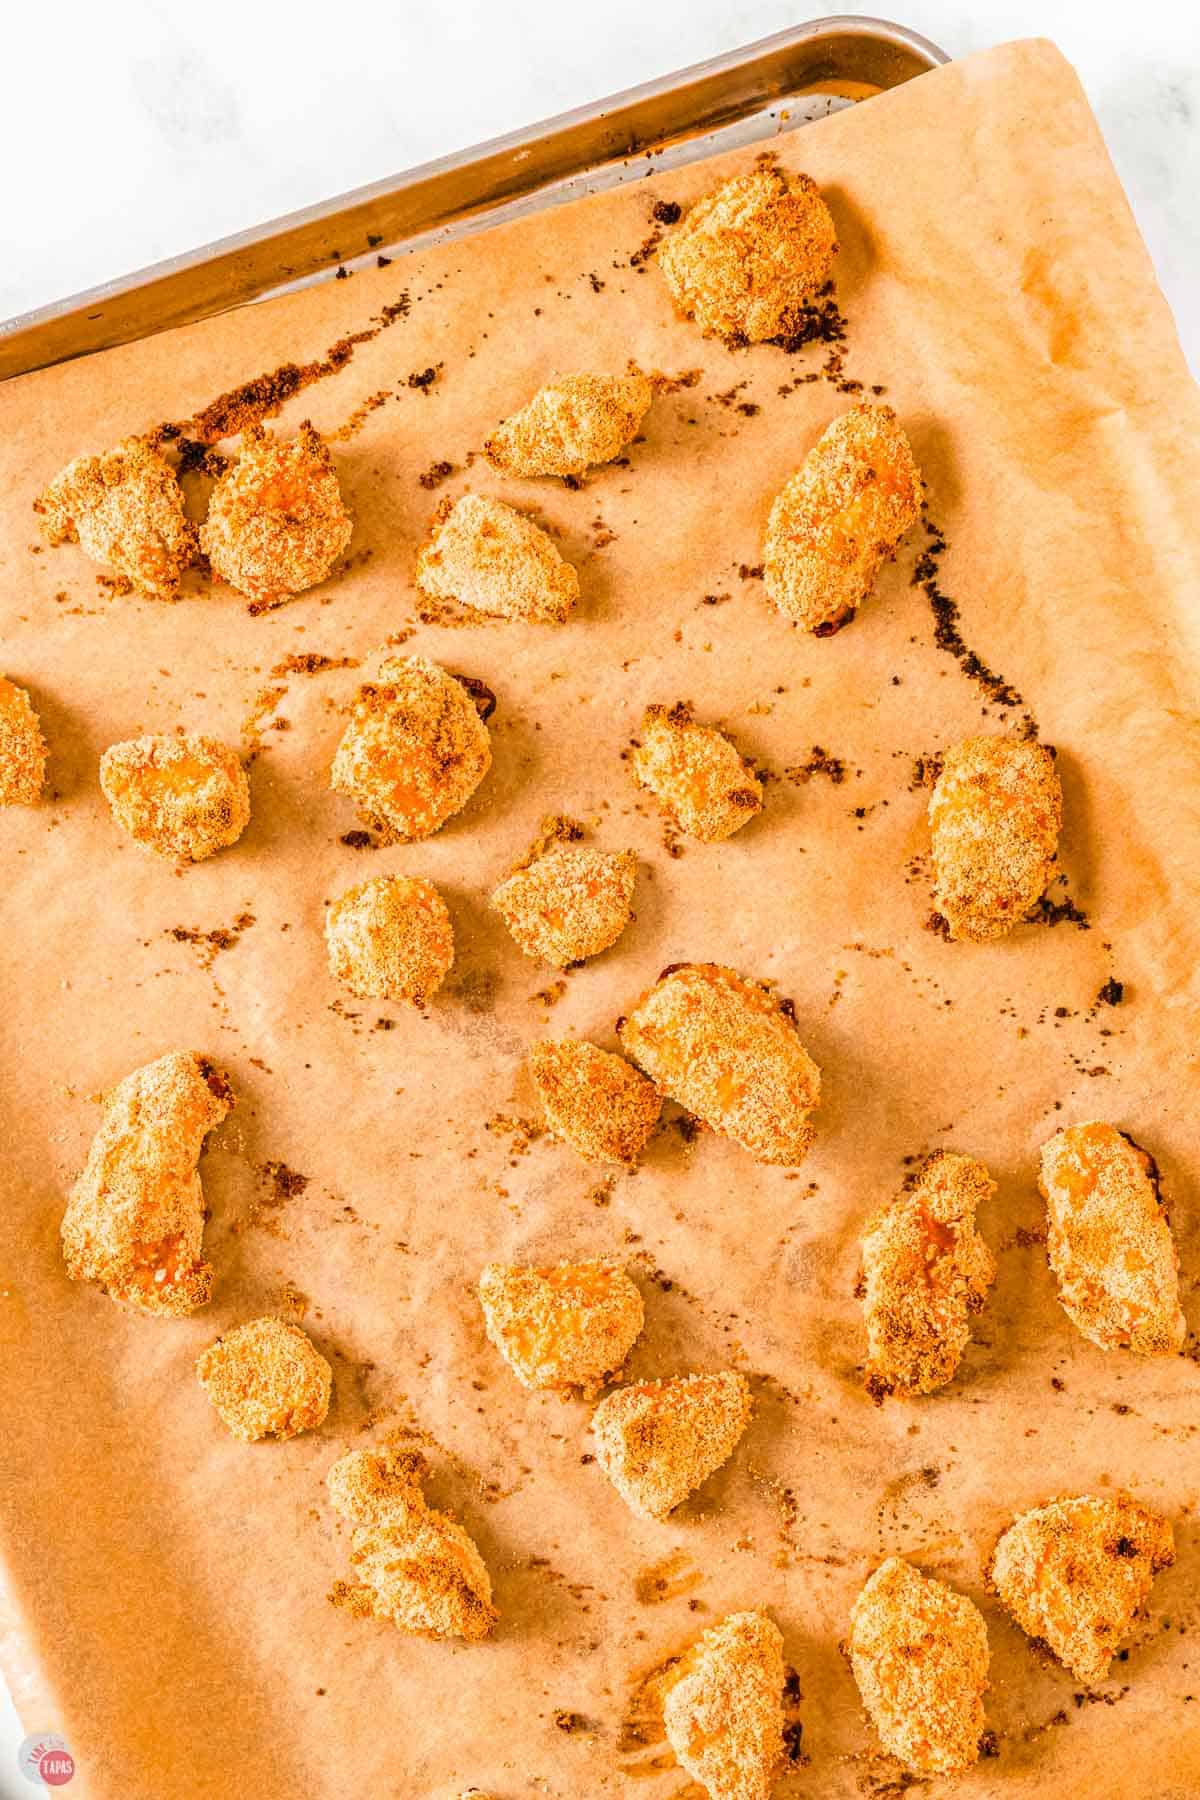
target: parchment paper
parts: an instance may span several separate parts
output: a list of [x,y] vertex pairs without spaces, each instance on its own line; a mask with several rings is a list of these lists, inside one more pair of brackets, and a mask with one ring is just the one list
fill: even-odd
[[[1197,400],[1148,260],[1075,77],[1051,45],[1023,42],[947,68],[777,144],[821,183],[837,216],[846,377],[882,387],[909,429],[947,548],[936,577],[972,650],[1014,687],[1061,758],[1069,899],[1091,922],[1030,926],[991,948],[948,944],[930,932],[925,801],[912,761],[1007,718],[936,643],[914,535],[850,629],[816,642],[776,617],[752,574],[771,497],[848,395],[818,378],[826,349],[726,351],[675,319],[656,269],[634,265],[657,201],[690,201],[753,154],[690,167],[454,246],[10,384],[1,394],[3,668],[33,690],[51,744],[52,799],[2,816],[5,1438],[1,1526],[13,1614],[44,1696],[29,1728],[66,1731],[88,1796],[251,1796],[682,1795],[689,1787],[636,1700],[640,1680],[729,1609],[770,1607],[802,1689],[803,1755],[778,1794],[899,1793],[838,1648],[856,1591],[884,1554],[902,1552],[971,1593],[989,1622],[997,1757],[930,1794],[1176,1796],[1200,1790],[1196,1360],[1142,1363],[1087,1346],[1060,1312],[1040,1242],[1036,1149],[1055,1127],[1099,1115],[1129,1129],[1160,1161],[1197,1324],[1197,667]],[[407,291],[411,309],[285,409],[330,431],[384,390],[338,458],[357,526],[345,575],[267,617],[199,581],[175,607],[106,594],[77,550],[37,553],[32,499],[66,458],[192,412],[245,378],[323,353]],[[637,1174],[611,1179],[516,1123],[537,1118],[522,1053],[543,1030],[614,1041],[614,1020],[668,962],[699,957],[779,982],[826,1079],[815,1152],[798,1173],[760,1168],[729,1143],[664,1127]],[[494,769],[465,811],[425,845],[356,851],[341,840],[358,822],[326,783],[344,706],[382,643],[414,627],[413,558],[437,499],[472,484],[536,511],[582,571],[583,605],[565,629],[418,625],[406,645],[492,686]],[[587,1407],[525,1394],[486,1341],[471,1286],[488,1258],[544,1259],[624,1252],[645,1285],[648,1324],[629,1365],[636,1378],[735,1364],[753,1376],[758,1413],[731,1462],[667,1524],[636,1521],[587,1458]],[[184,1323],[134,1317],[63,1276],[57,1240],[64,1195],[98,1123],[97,1093],[170,1047],[203,1048],[230,1071],[241,1101],[203,1159],[216,1294]],[[1001,1185],[982,1223],[1001,1272],[958,1379],[935,1399],[874,1407],[861,1390],[856,1240],[865,1214],[938,1145],[983,1157]],[[1057,1493],[1124,1485],[1174,1518],[1179,1557],[1096,1704],[1036,1652],[981,1588],[984,1559],[1010,1516]],[[334,1457],[399,1425],[428,1434],[433,1498],[467,1523],[493,1572],[501,1625],[482,1647],[426,1643],[334,1611],[325,1597],[349,1553],[322,1486]],[[180,724],[232,738],[260,707],[251,825],[237,847],[180,876],[117,832],[96,785],[98,755],[111,741]],[[634,927],[547,1003],[555,973],[523,958],[485,901],[549,811],[567,811],[643,860]],[[694,383],[660,399],[630,457],[582,486],[506,483],[469,455],[553,370],[622,368],[628,359]],[[427,1018],[349,998],[325,971],[322,900],[387,869],[431,876],[449,897],[459,948],[453,975]],[[766,812],[727,844],[669,854],[660,818],[622,758],[645,703],[689,698],[771,773]],[[192,1376],[196,1354],[229,1324],[289,1303],[335,1365],[336,1401],[325,1429],[284,1446],[228,1440]],[[315,675],[271,675],[288,655],[362,659]],[[818,747],[845,764],[844,780],[788,778]],[[418,478],[441,460],[455,466],[437,494]],[[1125,984],[1120,1006],[1096,1003],[1110,976]]]

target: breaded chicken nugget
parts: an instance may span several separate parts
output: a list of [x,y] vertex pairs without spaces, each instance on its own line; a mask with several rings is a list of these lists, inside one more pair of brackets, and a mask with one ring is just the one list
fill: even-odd
[[554,847],[511,875],[492,892],[491,902],[522,951],[562,969],[603,952],[613,944],[632,920],[632,902],[637,873],[637,858],[632,851],[612,852],[566,845]]
[[329,1600],[358,1616],[392,1620],[399,1630],[427,1637],[478,1640],[488,1635],[495,1620],[490,1577],[474,1542],[461,1525],[427,1505],[420,1487],[429,1470],[420,1452],[382,1446],[347,1453],[328,1471],[327,1486],[334,1509],[355,1525],[350,1559],[358,1580],[334,1584]]
[[586,1262],[539,1268],[493,1263],[485,1267],[479,1280],[479,1294],[487,1333],[525,1388],[592,1394],[619,1372],[644,1323],[644,1307],[639,1289],[620,1266],[600,1258]]
[[414,841],[428,837],[465,805],[491,766],[490,736],[467,684],[439,666],[419,657],[386,659],[380,666],[379,680],[361,685],[331,768],[331,787],[354,801],[361,818],[387,842]]
[[636,435],[655,395],[652,383],[639,373],[623,376],[578,374],[557,376],[538,390],[524,408],[501,423],[484,445],[485,454],[498,469],[517,477],[582,476],[589,467],[610,462]]
[[862,1588],[853,1606],[847,1651],[860,1693],[885,1750],[918,1775],[939,1775],[964,1771],[976,1762],[985,1720],[982,1694],[988,1689],[989,1652],[985,1620],[970,1598],[919,1571],[895,1555],[881,1565]]
[[124,575],[144,597],[172,601],[178,597],[181,576],[196,552],[196,529],[185,517],[183,492],[170,466],[146,439],[128,438],[104,454],[83,456],[70,463],[55,477],[34,507],[43,517],[43,533],[52,545],[77,541],[88,557]]
[[100,764],[100,785],[116,822],[134,839],[164,857],[197,863],[237,841],[250,819],[249,783],[236,750],[204,734],[157,734],[113,745],[104,752]]
[[480,612],[537,623],[564,623],[580,595],[579,579],[575,568],[564,559],[546,532],[505,503],[470,493],[443,503],[434,514],[431,539],[418,555],[416,579],[419,590],[431,599],[451,600]]
[[63,1253],[69,1278],[95,1282],[115,1300],[145,1312],[172,1316],[186,1314],[208,1301],[213,1271],[201,1256],[206,1207],[197,1166],[205,1138],[228,1114],[235,1101],[226,1077],[208,1059],[191,1052],[175,1052],[131,1072],[105,1098],[103,1119],[69,1199],[62,1224]]
[[970,1315],[980,1310],[996,1274],[995,1260],[974,1226],[976,1209],[993,1195],[996,1185],[983,1164],[968,1156],[939,1151],[926,1160],[916,1185],[880,1207],[868,1221],[863,1234],[860,1285],[868,1338],[866,1388],[878,1402],[893,1391],[911,1395],[931,1392],[951,1381],[970,1337]]
[[1040,1188],[1047,1203],[1049,1260],[1058,1280],[1061,1303],[1084,1337],[1104,1349],[1127,1348],[1146,1356],[1175,1355],[1183,1346],[1187,1329],[1179,1298],[1178,1257],[1158,1185],[1158,1169],[1152,1158],[1131,1139],[1108,1123],[1092,1122],[1060,1130],[1042,1147]]
[[349,542],[353,528],[328,448],[309,421],[303,421],[295,438],[279,439],[261,425],[252,425],[243,433],[240,455],[213,488],[206,519],[200,530],[200,544],[216,575],[254,602],[254,610],[266,610],[325,580]]
[[909,443],[891,407],[861,402],[831,423],[773,502],[764,543],[763,575],[766,592],[779,611],[818,636],[830,636],[847,623],[872,590],[883,562],[893,559],[898,545],[919,518],[922,483]]
[[685,1376],[669,1380],[644,1382],[618,1389],[599,1403],[592,1416],[592,1430],[597,1462],[631,1510],[645,1518],[664,1518],[728,1459],[749,1424],[753,1404],[748,1383],[741,1373],[725,1371],[715,1374]]
[[662,1092],[716,1131],[735,1140],[759,1162],[796,1167],[811,1148],[814,1132],[808,1115],[820,1102],[820,1073],[799,1039],[789,1002],[780,1002],[768,989],[719,964],[685,963],[668,968],[619,1027],[622,1046]]
[[797,332],[802,326],[805,308],[828,281],[837,244],[835,225],[815,183],[807,175],[764,164],[730,180],[700,200],[658,250],[658,262],[679,312],[696,320],[703,332],[730,341],[756,342]]
[[36,711],[26,690],[0,675],[0,805],[34,805],[37,801],[43,788],[48,751]]
[[1021,1628],[1032,1638],[1043,1642],[1081,1682],[1100,1682],[1149,1595],[1155,1575],[1174,1561],[1173,1531],[1168,1520],[1121,1492],[1109,1495],[1061,1498],[1019,1516],[997,1541],[988,1569],[989,1583]]
[[783,1693],[785,1681],[782,1634],[762,1610],[729,1615],[708,1630],[686,1651],[668,1677],[662,1708],[667,1739],[682,1768],[715,1800],[768,1800],[774,1771],[783,1754]]
[[329,1410],[333,1371],[300,1327],[275,1317],[265,1317],[240,1325],[225,1333],[200,1356],[196,1365],[199,1382],[230,1434],[249,1443],[270,1436],[283,1440],[321,1426]]
[[763,783],[721,731],[694,722],[691,705],[680,701],[669,708],[653,704],[645,711],[632,761],[637,780],[653,793],[682,831],[709,844],[729,837],[763,809]]
[[532,1046],[528,1056],[530,1071],[551,1131],[587,1160],[635,1164],[658,1121],[662,1103],[655,1086],[620,1056],[607,1052],[586,1041],[546,1039]]
[[1005,935],[1032,910],[1052,877],[1062,816],[1062,792],[1052,752],[1038,743],[1004,735],[984,735],[965,740],[945,753],[942,770],[929,801],[935,902],[954,940],[982,942]]
[[327,907],[325,931],[330,971],[361,998],[383,998],[423,1006],[436,993],[454,960],[454,936],[449,914],[437,887],[423,879],[381,875],[353,886]]

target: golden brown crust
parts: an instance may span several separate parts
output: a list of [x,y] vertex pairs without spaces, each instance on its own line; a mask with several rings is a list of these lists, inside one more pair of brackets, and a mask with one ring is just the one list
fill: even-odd
[[249,784],[237,752],[217,739],[201,734],[158,734],[109,746],[100,760],[100,785],[117,824],[138,842],[165,857],[196,863],[235,843],[250,820]]
[[1030,913],[1052,877],[1062,816],[1061,787],[1051,752],[1038,743],[1005,735],[982,735],[965,740],[948,751],[927,808],[931,828],[935,903],[953,939],[980,942],[1003,936]]
[[257,610],[265,610],[325,580],[348,544],[353,530],[329,450],[309,421],[302,422],[295,438],[281,440],[261,425],[252,425],[243,432],[240,455],[214,487],[199,540],[215,574],[253,601]]
[[1042,1641],[1081,1682],[1099,1683],[1149,1596],[1155,1575],[1174,1561],[1173,1531],[1168,1520],[1121,1492],[1108,1495],[1061,1498],[1019,1516],[998,1540],[988,1567],[989,1584],[1028,1636]]
[[643,1382],[616,1390],[598,1404],[591,1420],[597,1462],[631,1510],[645,1518],[664,1518],[728,1459],[749,1424],[753,1406],[748,1382],[739,1372],[725,1371],[714,1374],[684,1376],[673,1380]]
[[658,263],[680,313],[695,320],[703,332],[730,341],[758,342],[799,330],[805,307],[828,281],[837,244],[834,222],[816,184],[807,175],[765,164],[732,179],[700,200],[658,250]]
[[78,457],[59,472],[36,503],[44,534],[51,545],[77,541],[88,557],[117,571],[144,597],[172,601],[178,597],[181,577],[196,553],[196,531],[184,513],[184,495],[171,468],[148,440],[128,438],[106,453]]
[[502,882],[491,894],[491,902],[522,951],[562,968],[603,952],[615,942],[632,919],[632,903],[637,873],[637,858],[632,851],[610,852],[567,845],[553,847]]
[[621,1057],[585,1041],[544,1039],[529,1051],[529,1068],[551,1131],[588,1160],[635,1164],[661,1114],[661,1100],[655,1086]]
[[668,1740],[682,1768],[700,1784],[712,1800],[768,1800],[774,1772],[783,1754],[785,1668],[781,1633],[765,1613],[756,1611],[728,1615],[691,1645],[668,1678],[663,1701],[663,1717]]
[[582,476],[589,467],[610,462],[636,435],[655,395],[652,383],[639,373],[626,376],[571,374],[557,376],[540,388],[523,408],[501,423],[484,445],[485,454],[498,469],[517,477]]
[[380,875],[352,887],[327,907],[325,933],[331,973],[359,997],[388,999],[423,1006],[435,995],[454,960],[454,935],[449,913],[437,888],[425,879]]
[[63,1253],[69,1278],[97,1283],[115,1300],[151,1314],[174,1315],[189,1313],[209,1299],[213,1269],[202,1260],[204,1200],[197,1164],[205,1138],[226,1116],[235,1102],[227,1080],[211,1062],[196,1053],[174,1052],[130,1073],[105,1098],[103,1119],[69,1199],[62,1224]]
[[606,1260],[595,1260],[538,1268],[492,1263],[485,1267],[479,1280],[479,1295],[488,1336],[525,1387],[591,1395],[618,1374],[644,1323],[644,1308],[640,1292],[622,1268]]
[[637,780],[653,793],[682,830],[703,842],[717,842],[729,837],[763,809],[763,783],[724,734],[714,727],[694,723],[691,706],[680,701],[669,708],[653,704],[645,711],[632,761]]
[[249,1443],[270,1436],[283,1440],[320,1426],[327,1415],[331,1398],[332,1370],[300,1327],[273,1316],[249,1321],[226,1332],[201,1355],[196,1364],[198,1380],[230,1434]]
[[853,1607],[847,1650],[859,1691],[885,1750],[918,1775],[949,1774],[966,1770],[976,1762],[985,1721],[983,1695],[988,1687],[989,1651],[985,1622],[976,1605],[967,1597],[893,1555],[876,1570],[860,1592]]
[[766,592],[781,613],[819,635],[828,635],[845,623],[871,593],[880,570],[919,517],[923,485],[908,440],[891,407],[862,402],[830,424],[773,502],[764,543],[763,575]]
[[469,493],[435,513],[431,538],[418,555],[416,577],[418,588],[430,599],[451,600],[480,612],[537,623],[564,623],[579,598],[578,572],[562,556],[546,532],[503,502]]
[[27,691],[7,678],[0,675],[0,805],[35,805],[40,796],[44,783],[48,751],[38,716]]
[[1060,1130],[1042,1147],[1040,1186],[1047,1203],[1049,1260],[1057,1278],[1063,1309],[1086,1338],[1103,1349],[1126,1348],[1145,1356],[1175,1355],[1182,1349],[1188,1328],[1179,1301],[1178,1255],[1158,1188],[1156,1167],[1149,1155],[1109,1123],[1091,1122]]

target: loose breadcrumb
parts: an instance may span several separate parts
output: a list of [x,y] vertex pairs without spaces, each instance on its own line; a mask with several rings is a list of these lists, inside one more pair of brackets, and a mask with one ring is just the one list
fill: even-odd
[[612,852],[568,846],[555,846],[507,878],[492,893],[491,902],[522,951],[562,969],[600,953],[612,945],[632,920],[632,903],[637,873],[637,858],[632,851]]
[[809,1115],[820,1101],[820,1072],[800,1041],[789,1004],[780,1001],[767,989],[718,964],[696,963],[669,967],[633,1009],[620,1028],[621,1045],[661,1091],[713,1129],[735,1140],[759,1162],[796,1167],[807,1153],[815,1136]]
[[196,553],[196,529],[185,516],[183,492],[171,468],[149,441],[131,437],[104,454],[80,456],[54,478],[36,504],[45,537],[53,545],[76,541],[90,558],[123,576],[145,597],[169,601],[178,598],[181,577]]
[[989,1652],[985,1621],[972,1600],[893,1555],[878,1568],[859,1593],[852,1610],[848,1654],[860,1693],[885,1750],[918,1775],[950,1774],[966,1770],[976,1763],[985,1722],[983,1695],[988,1688]]
[[423,1006],[437,991],[454,961],[454,930],[444,901],[434,884],[421,878],[379,876],[353,886],[327,907],[325,929],[330,971],[358,997],[388,999]]
[[981,1308],[997,1271],[994,1259],[975,1226],[976,1209],[990,1198],[996,1186],[983,1164],[968,1156],[939,1151],[925,1161],[916,1185],[883,1205],[868,1220],[862,1239],[861,1289],[868,1340],[866,1388],[878,1400],[891,1393],[920,1394],[931,1392],[951,1381],[970,1337],[970,1316]]
[[429,1470],[420,1451],[382,1446],[347,1453],[328,1471],[327,1486],[334,1508],[354,1525],[350,1558],[357,1580],[336,1583],[328,1598],[354,1615],[392,1621],[399,1630],[427,1637],[478,1640],[488,1635],[496,1618],[490,1578],[475,1543],[461,1525],[427,1505],[420,1487]]
[[159,734],[109,746],[100,760],[100,784],[116,822],[134,839],[162,856],[197,863],[238,840],[250,819],[249,783],[236,750],[204,734]]
[[691,706],[683,701],[669,707],[650,705],[644,715],[632,762],[637,781],[652,792],[683,831],[705,843],[717,842],[729,837],[763,809],[763,788],[760,780],[722,731],[695,723]]
[[550,1130],[588,1160],[635,1164],[658,1121],[662,1103],[656,1088],[623,1058],[585,1041],[547,1039],[535,1044],[529,1052],[529,1066]]
[[781,1633],[762,1610],[728,1615],[690,1646],[668,1678],[662,1707],[666,1736],[682,1768],[698,1782],[712,1800],[768,1800],[774,1772],[783,1755],[785,1669]]
[[636,435],[655,395],[651,382],[640,374],[621,376],[570,374],[557,376],[538,390],[525,407],[501,423],[483,447],[491,463],[506,473],[519,477],[582,476],[590,467],[612,461]]
[[872,591],[883,563],[894,558],[898,545],[919,517],[923,485],[908,440],[891,407],[863,402],[832,421],[773,503],[764,542],[763,575],[766,594],[783,614],[819,636],[831,635],[847,622]]
[[196,1364],[198,1380],[231,1435],[250,1443],[270,1436],[285,1440],[321,1425],[329,1410],[333,1371],[300,1327],[275,1317],[265,1317],[240,1325],[225,1333],[201,1355]]
[[243,434],[239,456],[213,488],[206,519],[200,530],[200,544],[215,573],[264,611],[325,580],[349,542],[353,528],[328,448],[309,421],[302,422],[296,438],[282,440],[260,425],[250,425]]
[[416,578],[419,589],[430,599],[450,600],[484,613],[538,623],[563,623],[579,598],[579,580],[575,568],[564,559],[546,532],[505,503],[471,493],[443,503],[434,514],[431,539],[418,555]]
[[27,691],[7,678],[0,675],[0,805],[34,805],[40,796],[44,783],[48,753],[39,718]]
[[679,312],[697,322],[703,332],[730,341],[756,342],[796,333],[802,327],[804,310],[829,279],[837,242],[834,220],[811,177],[766,164],[733,178],[700,200],[658,250],[658,262]]
[[594,1395],[604,1383],[617,1376],[644,1323],[644,1309],[640,1291],[622,1268],[604,1259],[539,1268],[493,1263],[485,1267],[478,1283],[487,1334],[525,1387]]
[[433,834],[469,800],[491,765],[490,735],[465,683],[430,661],[416,657],[386,659],[380,666],[379,680],[361,685],[331,769],[331,788],[355,801],[360,817],[387,842],[420,840]]
[[62,1225],[62,1244],[69,1278],[94,1282],[120,1302],[149,1313],[174,1316],[191,1312],[209,1299],[213,1270],[202,1258],[205,1205],[197,1164],[206,1136],[226,1117],[235,1102],[227,1079],[209,1060],[193,1052],[173,1052],[130,1073],[105,1098],[103,1120],[69,1198]]
[[947,922],[950,938],[980,943],[1006,934],[1034,908],[1053,875],[1062,811],[1061,787],[1051,751],[1036,742],[1005,735],[984,735],[967,739],[947,751],[927,809],[931,828],[935,905]]
[[686,1376],[664,1381],[645,1382],[619,1389],[600,1402],[591,1418],[596,1460],[628,1506],[643,1518],[664,1518],[728,1459],[749,1424],[753,1406],[748,1381],[740,1373],[726,1371],[715,1374]]
[[1183,1347],[1187,1328],[1179,1300],[1178,1256],[1158,1186],[1158,1170],[1151,1156],[1109,1123],[1091,1122],[1061,1130],[1042,1147],[1040,1187],[1047,1203],[1049,1260],[1057,1278],[1062,1306],[1083,1335],[1102,1349],[1127,1348],[1146,1356],[1174,1355]]
[[988,1568],[988,1581],[1014,1619],[1031,1638],[1043,1642],[1081,1682],[1099,1683],[1149,1596],[1155,1575],[1174,1561],[1174,1540],[1170,1521],[1122,1492],[1109,1495],[1061,1498],[1019,1516],[997,1542]]

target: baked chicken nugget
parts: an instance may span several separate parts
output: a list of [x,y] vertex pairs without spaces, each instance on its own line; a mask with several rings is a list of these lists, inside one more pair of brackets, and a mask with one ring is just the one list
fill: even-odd
[[258,424],[243,433],[240,454],[213,488],[206,519],[200,530],[200,544],[215,574],[253,602],[255,610],[266,610],[325,580],[349,542],[353,529],[329,450],[310,422],[304,421],[293,439],[280,439]]
[[467,684],[439,666],[422,658],[390,658],[380,665],[379,680],[361,685],[332,765],[331,787],[354,801],[360,817],[387,842],[415,841],[432,835],[469,800],[491,765],[490,736]]
[[877,1401],[894,1392],[912,1395],[932,1392],[952,1379],[970,1336],[970,1315],[980,1310],[996,1273],[995,1261],[975,1225],[976,1208],[990,1198],[996,1187],[986,1168],[972,1157],[939,1151],[926,1160],[916,1185],[883,1205],[869,1218],[863,1234],[860,1286],[868,1339],[866,1387]]
[[538,390],[525,407],[501,423],[483,447],[491,463],[506,473],[519,477],[582,476],[589,467],[610,462],[636,435],[655,395],[651,382],[639,373],[626,376],[577,374],[557,376]]
[[206,1058],[191,1052],[174,1052],[130,1073],[105,1098],[103,1119],[69,1199],[62,1224],[63,1253],[69,1278],[96,1283],[117,1301],[152,1314],[179,1315],[191,1312],[209,1299],[213,1270],[201,1257],[206,1207],[197,1166],[204,1139],[230,1112],[235,1100],[226,1077]]
[[563,558],[547,532],[503,502],[469,493],[455,501],[444,501],[435,513],[430,541],[419,553],[416,572],[417,587],[430,599],[451,600],[480,612],[537,623],[564,623],[580,595],[579,579],[575,568]]
[[645,711],[632,761],[637,781],[652,792],[683,831],[705,843],[718,842],[732,835],[763,809],[763,783],[727,737],[716,728],[695,723],[690,705],[681,701],[669,708],[653,704]]
[[632,902],[637,873],[637,859],[632,851],[612,852],[566,845],[553,847],[511,875],[492,892],[491,902],[522,951],[562,969],[603,952],[615,942],[632,919]]
[[399,1630],[427,1637],[478,1640],[488,1635],[496,1618],[489,1574],[473,1540],[460,1524],[428,1506],[420,1489],[429,1469],[420,1451],[378,1447],[350,1452],[332,1466],[326,1480],[333,1507],[354,1525],[350,1558],[357,1580],[336,1583],[328,1598],[356,1616],[391,1620]]
[[138,842],[167,858],[196,863],[235,843],[250,820],[249,784],[237,752],[217,739],[201,734],[158,734],[109,746],[100,761],[100,785],[116,822]]
[[359,997],[388,999],[423,1006],[436,993],[454,960],[454,937],[449,912],[435,885],[423,879],[380,875],[350,888],[328,907],[324,926],[331,973]]
[[48,753],[39,718],[26,690],[0,675],[0,805],[32,805],[37,802],[43,787]]
[[230,1434],[249,1443],[271,1436],[283,1440],[320,1426],[327,1415],[331,1398],[332,1370],[300,1327],[275,1317],[263,1317],[228,1330],[201,1355],[196,1364],[198,1380]]
[[623,1048],[662,1092],[716,1131],[733,1139],[761,1163],[798,1166],[810,1148],[815,1134],[808,1115],[820,1102],[820,1072],[800,1041],[789,1003],[778,1000],[768,989],[719,964],[693,963],[670,967],[636,1005],[619,1029]]
[[667,1739],[680,1765],[715,1800],[768,1800],[774,1771],[783,1754],[785,1668],[781,1633],[762,1610],[729,1615],[705,1632],[683,1655],[664,1686],[663,1715]]
[[860,1694],[885,1750],[918,1775],[939,1775],[964,1771],[976,1762],[985,1722],[983,1696],[988,1687],[989,1653],[985,1620],[970,1598],[919,1571],[895,1555],[881,1565],[862,1588],[853,1606],[847,1650]]
[[997,1541],[988,1569],[990,1584],[1014,1619],[1031,1638],[1042,1641],[1081,1682],[1100,1682],[1148,1597],[1155,1575],[1174,1561],[1173,1531],[1168,1520],[1122,1493],[1059,1499],[1019,1516]]
[[891,407],[861,402],[831,423],[773,502],[764,542],[763,576],[766,592],[779,611],[818,636],[830,636],[846,624],[873,589],[880,569],[919,518],[923,483],[906,436]]
[[619,1266],[600,1258],[586,1262],[539,1268],[493,1263],[483,1268],[478,1287],[487,1333],[525,1388],[592,1394],[619,1372],[644,1323],[643,1299],[636,1285]]
[[929,803],[935,902],[954,940],[982,942],[1003,936],[1031,912],[1052,877],[1062,816],[1062,793],[1052,753],[1039,743],[1004,735],[984,735],[965,740],[947,752]]
[[1158,1184],[1158,1170],[1151,1156],[1111,1124],[1092,1122],[1060,1130],[1042,1147],[1040,1188],[1047,1202],[1049,1258],[1065,1311],[1083,1335],[1102,1349],[1127,1348],[1146,1356],[1172,1355],[1182,1349],[1187,1329],[1179,1298],[1178,1258]]
[[660,247],[657,260],[679,312],[694,319],[704,333],[730,341],[756,342],[800,331],[806,309],[828,280],[837,244],[834,222],[812,178],[771,165],[761,165],[747,173],[733,178],[700,200]]
[[591,1424],[597,1462],[627,1505],[643,1518],[664,1518],[729,1458],[750,1421],[753,1400],[745,1376],[731,1371],[634,1384],[617,1390],[597,1404]]
[[172,601],[178,597],[181,577],[197,550],[195,528],[185,516],[183,492],[171,468],[149,441],[131,437],[104,454],[82,456],[71,462],[56,476],[35,505],[42,518],[43,533],[51,545],[77,541],[89,558],[118,572],[144,597]]
[[619,1055],[607,1052],[586,1041],[547,1039],[535,1044],[529,1052],[529,1068],[551,1132],[588,1160],[635,1164],[658,1121],[662,1103],[656,1087]]

